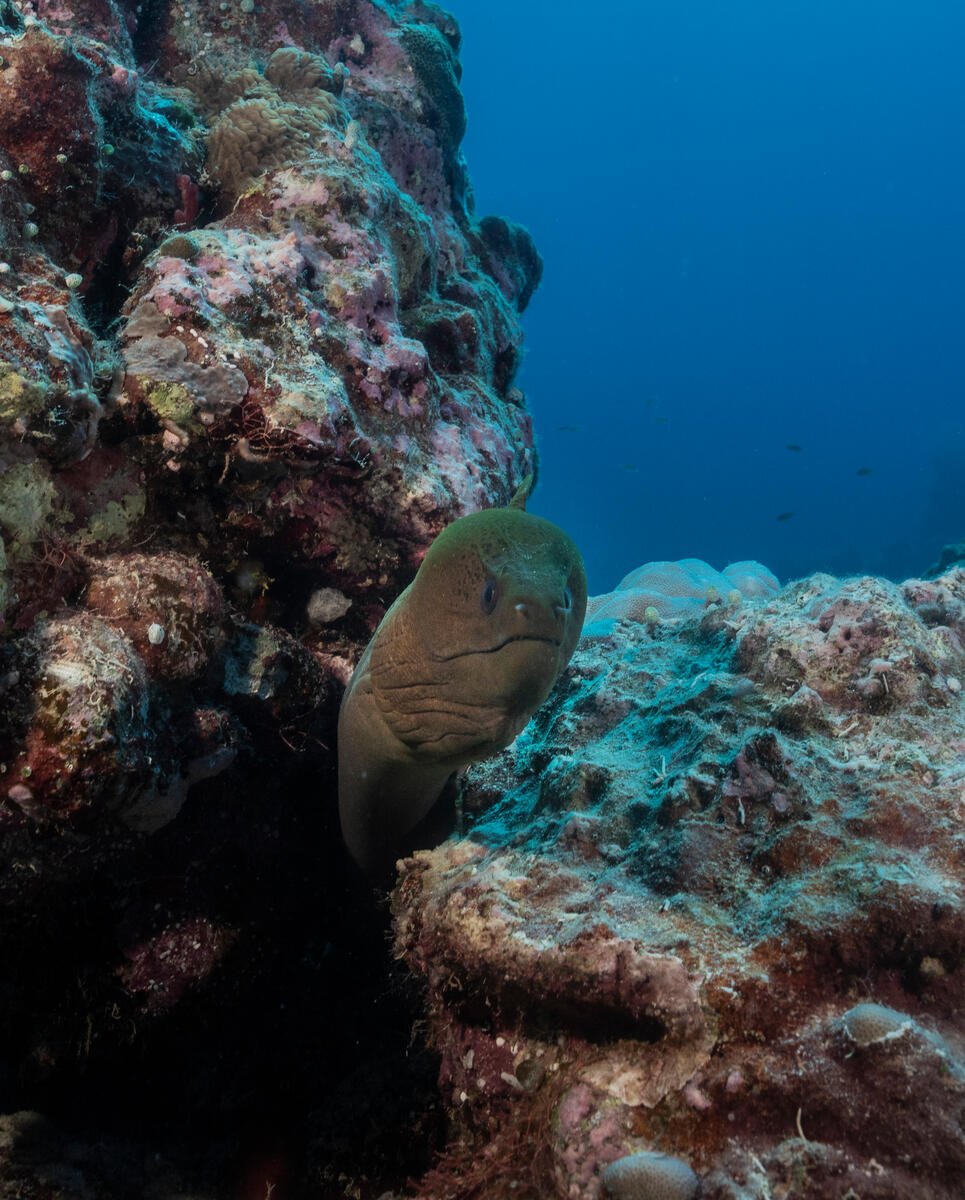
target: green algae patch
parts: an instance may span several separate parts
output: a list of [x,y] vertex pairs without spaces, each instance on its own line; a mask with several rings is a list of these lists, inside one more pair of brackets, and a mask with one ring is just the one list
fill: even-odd
[[19,558],[50,522],[57,498],[57,492],[45,468],[39,462],[17,464],[5,470],[0,478],[0,526],[6,533],[9,556],[13,560]]
[[18,418],[31,418],[42,412],[46,406],[46,391],[44,387],[25,378],[8,363],[0,362],[0,421],[12,421]]
[[102,546],[121,544],[128,538],[132,530],[145,514],[146,500],[143,490],[137,489],[123,496],[118,500],[110,500],[103,508],[91,515],[86,525],[78,529],[74,540],[81,546],[97,545]]
[[145,402],[160,419],[170,421],[179,426],[191,424],[195,415],[195,405],[193,396],[184,385],[174,382],[145,382],[144,387]]

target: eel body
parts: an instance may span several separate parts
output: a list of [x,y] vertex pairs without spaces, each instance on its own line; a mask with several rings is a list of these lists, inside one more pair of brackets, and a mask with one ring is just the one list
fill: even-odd
[[553,523],[525,512],[523,488],[509,507],[483,511],[456,520],[434,539],[414,579],[386,613],[363,654],[343,698],[338,723],[338,783],[340,819],[344,840],[353,859],[374,880],[388,879],[408,835],[430,813],[452,775],[466,765],[493,755],[513,740],[548,694],[570,659],[581,631],[586,605],[586,581],[581,555],[572,540]]

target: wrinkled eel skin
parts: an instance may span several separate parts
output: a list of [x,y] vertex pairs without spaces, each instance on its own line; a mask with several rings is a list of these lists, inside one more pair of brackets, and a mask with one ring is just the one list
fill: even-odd
[[581,555],[571,539],[554,524],[523,511],[531,481],[527,479],[509,506],[464,516],[445,528],[431,545],[415,577],[389,609],[366,648],[343,698],[338,723],[338,787],[341,828],[350,855],[372,880],[389,880],[407,834],[431,811],[453,773],[506,747],[527,723],[567,665],[581,632],[586,606],[586,579]]

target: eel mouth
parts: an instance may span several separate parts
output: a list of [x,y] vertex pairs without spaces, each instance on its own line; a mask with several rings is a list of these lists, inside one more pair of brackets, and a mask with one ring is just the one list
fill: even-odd
[[544,643],[559,649],[561,643],[561,639],[549,636],[520,634],[508,637],[496,645],[486,650],[480,651],[480,653],[493,653],[498,651],[513,643],[522,642],[531,642]]
[[524,634],[518,634],[507,637],[493,646],[458,651],[454,653],[442,656],[434,656],[436,661],[451,661],[455,659],[477,655],[495,654],[511,644],[524,642],[548,645],[559,651],[563,639],[546,635]]

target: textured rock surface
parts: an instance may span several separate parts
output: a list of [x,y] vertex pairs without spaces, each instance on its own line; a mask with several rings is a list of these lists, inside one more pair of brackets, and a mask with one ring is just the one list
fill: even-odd
[[599,1197],[605,1165],[639,1151],[670,1155],[701,1176],[701,1196],[730,1200],[783,1196],[833,1198],[957,1197],[965,1168],[962,991],[963,912],[961,819],[965,793],[965,571],[926,582],[810,577],[765,600],[713,603],[695,617],[620,625],[584,640],[550,702],[503,757],[471,769],[464,798],[465,837],[406,860],[394,898],[397,952],[426,979],[431,1042],[442,1052],[441,1085],[455,1131],[447,1154],[420,1193],[430,1197]]
[[[456,22],[433,4],[353,0],[122,4],[118,0],[0,3],[0,945],[9,968],[0,991],[0,1105],[76,1120],[141,1114],[149,1131],[178,1120],[226,1162],[277,1136],[301,1138],[302,1151],[264,1149],[265,1161],[302,1156],[301,1170],[339,1194],[367,1172],[344,1137],[352,1123],[391,1183],[421,1163],[406,1123],[390,1115],[375,1139],[364,1129],[380,1076],[358,1060],[367,1005],[393,985],[352,944],[353,903],[338,876],[339,841],[327,804],[336,701],[355,656],[439,529],[458,515],[508,498],[535,464],[529,416],[513,380],[521,349],[520,315],[539,279],[540,261],[526,231],[500,218],[476,219],[459,144],[464,128]],[[54,1195],[111,1195],[93,1156],[65,1167],[55,1134],[9,1143],[17,1186],[51,1146]],[[263,1194],[284,1172],[266,1167],[260,1184],[219,1184],[233,1195]],[[148,1176],[120,1172],[116,1194],[143,1194]],[[337,1081],[344,1124],[322,1119]],[[388,1062],[395,1050],[376,1036],[363,1054]],[[325,1018],[329,1005],[350,1010],[349,1029]],[[409,1030],[384,1022],[404,1050]]]

